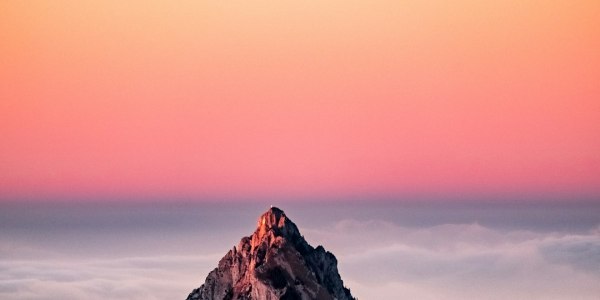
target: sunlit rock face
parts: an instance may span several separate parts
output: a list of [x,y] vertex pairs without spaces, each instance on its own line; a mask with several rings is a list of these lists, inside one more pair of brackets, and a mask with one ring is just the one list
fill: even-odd
[[188,300],[221,299],[225,300],[234,299],[265,299],[269,300],[280,299],[354,299],[351,295],[350,290],[344,287],[337,269],[337,261],[334,255],[326,250],[321,246],[314,248],[307,243],[295,224],[288,218],[282,210],[273,207],[259,217],[256,230],[251,236],[242,238],[238,245],[228,252],[220,261],[217,268],[210,272],[204,284],[195,290],[188,296]]

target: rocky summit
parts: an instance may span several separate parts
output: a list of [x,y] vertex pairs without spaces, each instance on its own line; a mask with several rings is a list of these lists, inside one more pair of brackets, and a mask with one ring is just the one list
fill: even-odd
[[263,299],[267,300],[284,299],[328,299],[347,300],[354,299],[349,290],[345,287],[337,269],[337,261],[334,255],[326,250],[321,246],[315,248],[308,244],[295,225],[282,210],[273,207],[259,217],[256,230],[251,236],[242,238],[238,245],[233,247],[218,263],[218,267],[209,273],[203,285],[191,292],[186,300],[196,300]]

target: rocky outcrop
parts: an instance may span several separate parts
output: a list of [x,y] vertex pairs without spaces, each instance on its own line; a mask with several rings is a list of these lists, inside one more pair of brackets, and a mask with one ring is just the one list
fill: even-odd
[[204,284],[190,293],[187,300],[196,300],[263,299],[267,300],[284,299],[326,299],[349,300],[353,299],[349,289],[344,287],[337,269],[337,261],[334,255],[326,250],[321,246],[314,248],[307,243],[295,224],[288,218],[282,210],[273,207],[258,218],[257,228],[251,236],[242,238],[238,245],[228,252],[220,261],[217,268],[210,272]]

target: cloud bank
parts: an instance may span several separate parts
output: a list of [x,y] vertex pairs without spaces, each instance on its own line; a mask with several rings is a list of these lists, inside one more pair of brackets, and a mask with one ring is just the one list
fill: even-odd
[[[358,299],[595,299],[600,296],[600,233],[600,228],[574,233],[490,228],[477,223],[440,225],[423,227],[407,227],[380,220],[359,221],[350,219],[339,221],[329,228],[300,228],[308,241],[314,245],[321,244],[337,256],[342,277]],[[91,253],[86,258],[63,255],[51,255],[23,241],[0,239],[0,298],[8,300],[25,299],[39,300],[44,299],[184,299],[192,288],[200,285],[209,271],[214,268],[224,252],[196,255],[172,255],[136,256],[110,255],[111,245]],[[232,247],[238,240],[231,240]],[[28,251],[24,257],[21,251]]]
[[307,235],[315,242],[325,244],[327,248],[336,254],[340,263],[339,267],[347,284],[359,298],[366,299],[583,299],[598,299],[600,291],[600,235],[597,229],[582,233],[539,232],[516,230],[500,230],[484,227],[478,224],[448,224],[423,228],[408,228],[381,221],[362,222],[347,220],[339,222],[332,230],[311,230]]

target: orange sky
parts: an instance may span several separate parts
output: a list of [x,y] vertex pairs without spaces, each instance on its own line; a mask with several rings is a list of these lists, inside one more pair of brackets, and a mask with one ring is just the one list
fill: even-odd
[[166,1],[4,1],[0,2],[0,199],[97,198],[206,198],[415,197],[552,197],[575,198],[600,196],[600,2],[596,1],[221,1],[188,1],[176,4]]

